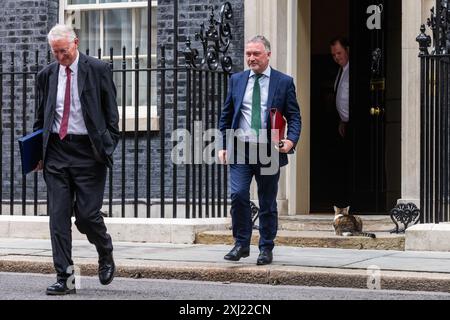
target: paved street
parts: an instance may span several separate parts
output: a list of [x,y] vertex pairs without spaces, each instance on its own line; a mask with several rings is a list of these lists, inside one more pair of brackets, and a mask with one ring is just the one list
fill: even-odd
[[0,273],[0,300],[10,299],[33,300],[47,299],[66,300],[82,299],[87,300],[115,299],[150,300],[271,300],[376,300],[450,300],[450,294],[416,292],[384,291],[377,291],[350,289],[326,288],[291,286],[279,286],[244,284],[167,280],[132,279],[116,278],[111,285],[105,287],[100,285],[96,277],[81,277],[81,287],[77,294],[63,297],[49,297],[45,295],[45,288],[55,280],[54,276],[48,275],[5,273]]
[[[385,271],[405,271],[450,274],[450,252],[417,252],[370,250],[335,249],[329,248],[304,248],[277,246],[274,250],[273,266],[337,268],[351,270],[366,270],[371,266],[376,266]],[[148,262],[157,261],[169,263],[176,262],[213,264],[224,263],[223,257],[232,247],[227,245],[186,245],[114,242],[114,259],[131,262],[141,261]],[[0,261],[9,257],[25,257],[50,259],[52,255],[50,240],[22,239],[0,239]],[[73,245],[73,256],[75,260],[90,259],[96,262],[98,256],[94,246],[84,240],[74,240]],[[255,266],[259,251],[257,247],[252,246],[250,258],[242,260],[237,264],[243,266]]]
[[[114,242],[114,252],[117,268],[116,277],[130,278],[135,277],[148,280],[119,280],[110,288],[99,287],[96,279],[92,281],[84,277],[97,275],[98,255],[94,247],[86,241],[73,241],[73,256],[75,264],[81,270],[83,285],[82,297],[87,299],[98,296],[107,298],[166,299],[182,299],[189,298],[208,299],[212,297],[216,299],[237,299],[253,297],[260,299],[315,299],[360,298],[373,299],[389,297],[384,293],[369,291],[363,294],[353,291],[320,289],[316,290],[297,287],[280,287],[284,285],[335,288],[402,290],[412,292],[420,291],[450,293],[450,252],[413,252],[370,250],[351,250],[314,248],[276,247],[274,253],[274,263],[268,266],[256,266],[258,251],[257,247],[252,247],[250,257],[237,262],[227,262],[222,258],[231,246],[217,245],[185,245]],[[50,240],[14,239],[0,239],[0,272],[35,274],[54,274]],[[17,298],[28,295],[39,297],[55,278],[31,277],[26,285],[22,285],[20,275],[16,275],[17,284],[6,276],[1,284],[2,294]],[[180,280],[243,283],[263,285],[275,284],[280,285],[263,291],[259,287],[237,288],[233,290],[225,290],[216,284],[195,283],[191,285],[185,285],[181,282],[174,287],[175,279]],[[167,283],[153,282],[149,279],[174,279]],[[402,298],[404,294],[394,294],[393,299]],[[131,293],[123,290],[128,288],[132,288]],[[9,287],[17,290],[2,290]],[[424,295],[431,298],[435,296]]]

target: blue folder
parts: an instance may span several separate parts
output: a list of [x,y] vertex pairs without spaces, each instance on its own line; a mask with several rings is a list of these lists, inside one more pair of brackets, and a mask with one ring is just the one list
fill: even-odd
[[21,156],[22,166],[22,170],[23,176],[33,171],[37,166],[40,160],[42,160],[43,142],[42,135],[43,131],[42,129],[28,135],[18,139]]

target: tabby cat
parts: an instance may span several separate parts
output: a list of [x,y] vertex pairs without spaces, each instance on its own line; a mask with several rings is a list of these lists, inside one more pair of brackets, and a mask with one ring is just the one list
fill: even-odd
[[362,232],[363,224],[361,218],[357,216],[350,215],[349,213],[350,207],[344,208],[340,208],[334,207],[335,212],[335,216],[333,225],[336,235],[341,236],[360,236],[365,237],[376,238],[376,235],[372,233],[368,233]]

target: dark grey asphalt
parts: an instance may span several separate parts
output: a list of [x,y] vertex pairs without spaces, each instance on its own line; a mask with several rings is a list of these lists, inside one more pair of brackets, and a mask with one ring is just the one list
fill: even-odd
[[171,280],[129,279],[121,278],[116,278],[111,285],[105,287],[100,284],[96,277],[82,277],[80,282],[81,286],[76,295],[61,297],[49,297],[45,295],[45,288],[54,282],[55,276],[45,275],[8,273],[0,273],[0,300],[35,300],[54,299],[71,300],[75,299],[92,300],[100,300],[104,299],[111,300],[204,300],[450,300],[450,294],[429,293],[421,292],[377,291],[350,289],[328,288],[318,288],[291,286],[278,286],[203,282]]

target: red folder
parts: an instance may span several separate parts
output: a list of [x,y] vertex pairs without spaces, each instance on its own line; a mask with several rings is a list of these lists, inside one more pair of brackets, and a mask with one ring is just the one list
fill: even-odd
[[280,147],[284,147],[282,142],[285,138],[286,124],[286,120],[280,112],[276,108],[272,108],[270,111],[271,139],[271,141]]

